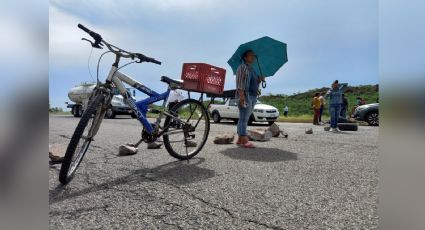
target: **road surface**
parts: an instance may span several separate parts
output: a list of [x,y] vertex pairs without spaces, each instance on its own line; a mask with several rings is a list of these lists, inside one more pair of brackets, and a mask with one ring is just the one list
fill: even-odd
[[[274,138],[268,142],[256,142],[257,149],[242,149],[233,145],[215,145],[212,141],[214,136],[223,132],[234,132],[236,128],[232,123],[212,124],[209,139],[202,152],[195,158],[189,161],[178,161],[168,155],[164,147],[158,150],[147,150],[143,144],[135,156],[117,157],[118,145],[137,141],[140,136],[141,127],[136,119],[122,119],[105,120],[95,140],[72,181],[66,186],[61,186],[57,179],[60,165],[50,166],[49,171],[50,229],[273,229],[378,229],[378,206],[378,127],[359,126],[359,131],[336,134],[323,131],[323,127],[304,124],[278,123],[289,133],[289,138]],[[65,148],[79,119],[68,116],[50,116],[49,144]],[[314,132],[310,135],[304,133],[305,129],[312,127]]]

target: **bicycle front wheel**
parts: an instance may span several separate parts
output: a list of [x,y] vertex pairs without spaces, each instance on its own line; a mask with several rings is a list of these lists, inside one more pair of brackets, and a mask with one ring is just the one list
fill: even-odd
[[164,125],[165,128],[163,137],[164,145],[170,155],[178,159],[183,160],[189,159],[195,156],[201,151],[207,140],[210,126],[210,119],[207,111],[202,103],[193,99],[186,99],[175,105],[170,111],[173,117],[167,116]]
[[66,151],[61,167],[59,175],[59,181],[63,184],[67,184],[73,177],[76,170],[81,162],[87,151],[93,138],[97,131],[99,127],[103,117],[100,116],[101,112],[102,104],[105,99],[103,95],[98,94],[89,105],[87,109],[84,112],[72,136],[69,144]]

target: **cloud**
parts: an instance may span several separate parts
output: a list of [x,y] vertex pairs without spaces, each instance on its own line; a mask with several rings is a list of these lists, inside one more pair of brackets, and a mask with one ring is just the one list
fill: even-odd
[[[77,60],[81,60],[82,54],[86,54],[88,46],[81,41],[81,33],[77,33],[77,24],[83,20],[63,11],[53,6],[49,6],[49,54],[50,64],[55,66],[58,65],[62,66],[65,65],[82,64]],[[70,60],[72,61],[70,64]]]
[[[117,1],[109,0],[75,1],[51,0],[50,11],[50,73],[76,75],[72,83],[74,85],[87,78],[87,60],[90,50],[88,43],[81,41],[81,37],[87,37],[85,33],[79,30],[76,25],[81,23],[101,34],[105,40],[130,51],[143,53],[162,61],[164,65],[158,66],[150,64],[133,65],[122,71],[141,81],[149,80],[149,85],[159,91],[164,87],[159,81],[159,75],[168,75],[175,78],[180,78],[182,62],[204,62],[226,68],[228,72],[226,79],[226,89],[234,87],[234,77],[226,62],[239,44],[266,35],[287,43],[289,62],[272,78],[265,92],[278,93],[282,91],[286,93],[327,85],[333,79],[345,80],[355,83],[377,83],[377,1],[364,0],[347,2],[338,0],[322,1],[281,1],[275,0],[263,1],[211,0],[200,1],[192,0],[181,1],[163,0],[147,0],[143,1],[125,0]],[[112,57],[108,56],[102,63],[101,70],[107,73]],[[92,65],[94,70],[96,57],[105,50],[94,50]],[[60,87],[57,82],[50,87]],[[62,84],[69,86],[70,81]]]

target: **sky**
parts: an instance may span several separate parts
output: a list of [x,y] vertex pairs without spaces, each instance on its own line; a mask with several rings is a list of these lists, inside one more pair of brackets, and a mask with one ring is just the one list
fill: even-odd
[[[350,85],[378,84],[378,1],[362,0],[351,1],[331,0],[314,1],[302,0],[266,0],[262,1],[214,0],[138,0],[91,0],[51,0],[49,8],[49,100],[52,107],[64,107],[69,89],[83,82],[92,81],[96,78],[96,66],[99,55],[105,50],[94,49],[90,58],[91,46],[80,38],[89,36],[77,28],[78,22],[101,34],[105,40],[126,50],[142,53],[162,61],[162,66],[148,63],[134,64],[121,70],[157,92],[166,91],[166,85],[160,81],[160,76],[165,75],[179,80],[183,63],[204,62],[227,69],[225,89],[233,89],[235,85],[235,78],[227,61],[240,44],[268,35],[287,44],[288,61],[273,77],[267,78],[267,88],[262,90],[263,94],[291,94],[330,85],[333,80],[337,79]],[[113,55],[103,58],[100,67],[99,77],[103,82],[113,61]],[[143,98],[141,91],[136,98]]]

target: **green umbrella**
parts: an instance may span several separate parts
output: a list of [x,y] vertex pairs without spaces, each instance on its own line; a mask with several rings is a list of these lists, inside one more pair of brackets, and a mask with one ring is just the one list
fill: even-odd
[[257,58],[255,63],[253,65],[254,70],[261,76],[269,77],[274,75],[288,60],[287,55],[287,44],[266,36],[240,45],[231,58],[227,62],[231,67],[235,75],[237,70],[237,69],[242,62],[243,64],[242,54],[248,50],[252,50],[256,54]]

